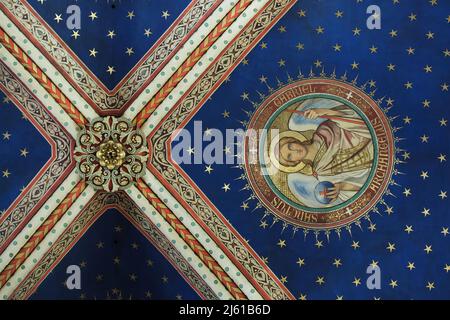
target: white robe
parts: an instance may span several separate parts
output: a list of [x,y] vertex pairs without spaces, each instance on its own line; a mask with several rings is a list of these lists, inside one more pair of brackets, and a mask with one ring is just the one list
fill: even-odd
[[[334,184],[341,182],[347,182],[361,188],[366,182],[371,170],[371,167],[358,170],[336,173],[331,173],[329,169],[330,161],[336,153],[336,149],[345,149],[359,144],[371,138],[370,132],[365,124],[357,124],[351,123],[337,119],[330,120],[326,119],[306,119],[301,115],[297,114],[293,114],[289,122],[289,130],[301,131],[316,130],[312,140],[323,141],[327,141],[332,144],[328,148],[321,160],[314,164],[316,177],[299,173],[293,173],[288,175],[288,185],[292,193],[303,203],[307,206],[317,208],[334,206],[344,202],[353,197],[359,191],[341,191],[337,199],[329,204],[324,204],[317,201],[314,195],[314,189],[319,181],[328,181]],[[298,110],[305,111],[312,108],[335,108],[344,106],[340,103],[333,100],[319,98],[306,101],[299,105]],[[361,119],[356,112],[347,107],[340,111],[345,114],[342,120],[347,119]],[[371,139],[367,147],[371,154],[371,159],[373,159],[373,145]]]

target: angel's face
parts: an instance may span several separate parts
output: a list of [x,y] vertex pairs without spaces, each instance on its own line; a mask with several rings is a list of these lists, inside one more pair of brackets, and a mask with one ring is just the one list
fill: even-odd
[[302,161],[306,156],[307,152],[306,148],[302,143],[295,141],[289,141],[281,146],[280,151],[280,157],[285,161],[289,163],[294,163],[296,164]]

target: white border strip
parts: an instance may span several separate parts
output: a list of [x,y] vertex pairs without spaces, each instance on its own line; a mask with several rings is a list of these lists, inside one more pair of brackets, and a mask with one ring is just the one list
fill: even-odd
[[81,113],[90,121],[99,116],[95,111],[87,102],[72,86],[33,44],[31,41],[26,38],[23,34],[9,19],[4,13],[0,11],[0,25],[4,30],[14,41],[18,46],[24,50],[34,63],[42,69],[47,77],[53,81],[54,83]]
[[229,300],[233,298],[227,290],[212,272],[211,272],[173,228],[165,220],[142,194],[134,185],[126,191],[136,204],[142,211],[158,228],[162,232],[166,238],[170,240],[175,247],[198,273],[216,294],[221,299],[225,299]]
[[20,284],[25,277],[31,272],[34,267],[45,255],[53,244],[59,237],[70,225],[80,213],[84,207],[95,194],[95,190],[90,186],[88,186],[72,205],[69,209],[50,231],[37,247],[17,270],[4,286],[0,289],[0,300],[4,300],[8,298]]
[[191,233],[196,236],[196,238],[204,247],[224,270],[228,267],[229,271],[227,273],[230,277],[250,300],[258,300],[263,299],[262,297],[254,287],[245,277],[227,256],[199,225],[195,221],[189,213],[178,202],[170,193],[166,191],[162,184],[147,170],[143,179],[152,190],[176,216]]
[[257,15],[262,8],[271,0],[257,0],[252,2],[227,30],[214,44],[186,76],[173,90],[170,94],[158,107],[155,111],[144,124],[142,128],[145,135],[149,135],[156,126],[170,110],[190,88],[194,83],[221,53],[229,43],[231,43],[238,34],[253,17]]
[[42,206],[29,222],[12,241],[0,256],[0,272],[2,272],[20,250],[27,242],[29,239],[36,231],[47,219],[51,213],[55,210],[61,200],[65,198],[67,195],[80,180],[75,168],[61,185]]
[[236,4],[234,1],[225,0],[206,20],[194,33],[172,59],[146,88],[143,92],[131,105],[124,114],[125,118],[134,119],[137,115],[161,88],[175,73],[186,60],[191,55],[204,39],[221,21]]
[[77,125],[74,121],[58,103],[54,99],[17,60],[1,43],[0,46],[0,57],[3,62],[28,90],[36,96],[39,101],[60,124],[75,139],[77,135]]

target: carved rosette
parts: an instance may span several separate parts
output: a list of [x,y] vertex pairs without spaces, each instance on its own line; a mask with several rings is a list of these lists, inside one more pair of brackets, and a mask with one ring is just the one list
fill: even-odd
[[95,119],[91,124],[82,129],[77,140],[77,146],[75,150],[75,158],[78,164],[78,170],[83,177],[88,183],[98,190],[102,189],[109,192],[126,189],[144,175],[146,163],[149,155],[144,134],[139,130],[127,119],[109,116]]

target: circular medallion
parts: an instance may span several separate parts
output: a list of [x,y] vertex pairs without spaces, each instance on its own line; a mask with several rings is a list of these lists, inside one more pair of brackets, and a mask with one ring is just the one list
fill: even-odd
[[251,188],[264,207],[280,219],[297,227],[308,229],[336,229],[350,224],[365,215],[378,203],[385,191],[392,175],[394,164],[394,140],[389,120],[373,99],[361,90],[347,83],[331,79],[309,79],[297,81],[281,88],[264,100],[251,117],[245,142],[245,168]]
[[78,170],[85,180],[97,190],[101,189],[111,192],[127,188],[134,183],[145,174],[146,161],[147,161],[149,154],[144,134],[139,130],[127,119],[109,116],[95,119],[81,131],[77,140],[77,146],[75,150],[75,158],[78,163]]

